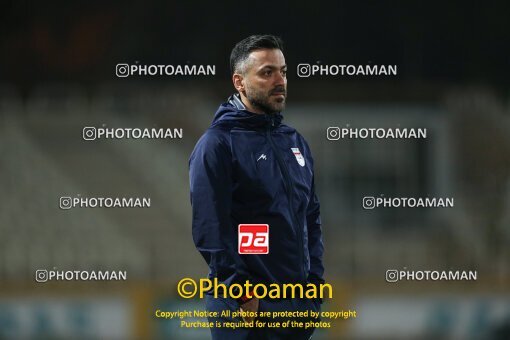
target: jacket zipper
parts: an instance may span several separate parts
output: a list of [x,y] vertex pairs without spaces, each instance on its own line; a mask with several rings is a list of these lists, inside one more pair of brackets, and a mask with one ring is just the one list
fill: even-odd
[[303,231],[300,225],[297,221],[292,202],[292,198],[293,188],[288,169],[285,163],[281,154],[277,148],[272,138],[271,133],[271,126],[267,126],[266,134],[272,149],[276,156],[277,161],[284,178],[286,191],[287,191],[287,196],[289,203],[291,215],[294,223],[297,229],[296,230],[297,235],[300,246],[299,248],[300,263],[302,272],[303,280],[307,281],[306,272],[304,266],[304,256]]

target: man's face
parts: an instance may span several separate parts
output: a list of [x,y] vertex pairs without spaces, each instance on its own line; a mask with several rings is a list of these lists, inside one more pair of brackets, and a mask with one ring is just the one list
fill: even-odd
[[287,68],[284,56],[281,50],[277,49],[262,49],[251,52],[246,65],[245,74],[243,75],[244,89],[244,94],[250,102],[252,106],[267,113],[272,113],[284,111],[287,94],[287,80],[286,76]]

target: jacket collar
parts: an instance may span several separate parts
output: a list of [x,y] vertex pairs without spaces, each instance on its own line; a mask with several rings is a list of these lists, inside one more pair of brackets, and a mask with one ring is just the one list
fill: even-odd
[[235,107],[238,110],[245,110],[247,111],[246,107],[242,101],[239,94],[237,94],[239,93],[231,95],[228,99],[228,103]]
[[239,94],[233,94],[228,98],[226,103],[222,104],[216,113],[211,126],[218,125],[225,125],[249,128],[254,128],[271,127],[275,128],[281,125],[281,122],[283,118],[282,114],[279,112],[271,114],[259,114],[248,111],[241,99]]

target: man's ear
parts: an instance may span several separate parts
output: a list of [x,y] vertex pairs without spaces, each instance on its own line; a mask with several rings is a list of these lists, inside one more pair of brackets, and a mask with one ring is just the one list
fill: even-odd
[[242,75],[237,73],[234,73],[232,77],[234,88],[239,92],[244,92],[245,89],[244,84],[244,79]]

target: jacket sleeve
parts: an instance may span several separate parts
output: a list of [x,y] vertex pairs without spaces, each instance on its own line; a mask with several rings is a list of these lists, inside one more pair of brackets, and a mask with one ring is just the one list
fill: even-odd
[[232,159],[231,152],[225,137],[219,132],[212,130],[208,130],[197,144],[190,158],[190,190],[192,209],[192,234],[195,245],[209,266],[212,275],[225,283],[242,282],[250,278],[247,268],[237,251],[237,231],[234,227],[231,220],[232,186]]
[[314,283],[324,283],[323,274],[324,274],[323,257],[324,247],[322,238],[322,234],[320,212],[320,204],[317,196],[315,193],[314,179],[312,179],[312,185],[311,198],[308,205],[307,212],[308,240],[308,246],[310,257],[310,273],[308,279],[309,282]]

